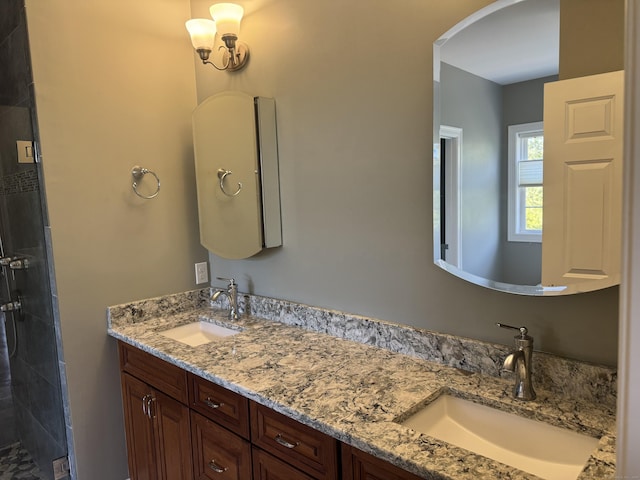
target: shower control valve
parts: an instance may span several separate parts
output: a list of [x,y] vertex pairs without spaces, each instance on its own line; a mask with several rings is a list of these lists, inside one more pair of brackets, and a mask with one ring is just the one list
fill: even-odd
[[30,266],[30,261],[27,257],[11,256],[4,257],[0,257],[0,266],[5,267],[7,266],[13,270],[19,270],[26,269]]
[[9,267],[13,270],[18,270],[27,269],[29,266],[30,261],[26,258],[17,258],[15,259],[9,263]]
[[16,300],[18,301],[13,301],[0,305],[0,311],[4,312],[15,311],[20,311],[22,306],[20,300]]
[[11,262],[15,260],[17,258],[15,257],[8,256],[6,257],[0,257],[0,266],[9,266]]

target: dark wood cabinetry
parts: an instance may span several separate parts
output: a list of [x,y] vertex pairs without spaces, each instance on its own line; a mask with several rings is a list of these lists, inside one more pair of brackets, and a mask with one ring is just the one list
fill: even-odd
[[225,427],[235,433],[248,440],[250,432],[249,419],[249,401],[248,399],[195,375],[190,374],[188,378],[190,391],[190,407],[210,419]]
[[342,476],[343,480],[420,480],[422,478],[399,468],[369,454],[347,445],[342,444],[341,448],[342,452]]
[[119,348],[123,402],[128,452],[129,469],[131,480],[193,480],[190,416],[187,404],[188,395],[186,371],[180,368],[134,347],[120,343]]
[[294,466],[314,478],[320,480],[335,480],[337,476],[337,459],[338,445],[335,439],[261,405],[251,402],[251,431],[253,444]]
[[191,412],[194,471],[196,480],[214,479],[229,480],[246,480],[252,478],[251,451],[251,445],[247,440],[233,433],[214,422],[195,412]]
[[121,370],[126,372],[132,375],[186,405],[188,400],[187,379],[187,372],[184,370],[172,364],[136,348],[120,342],[119,347],[119,351]]
[[150,480],[158,478],[155,457],[155,437],[153,424],[150,420],[146,411],[147,400],[150,393],[148,385],[127,374],[122,373],[122,391],[127,443],[129,470],[133,480]]
[[122,388],[130,474],[132,480],[192,480],[190,421],[188,408],[176,400],[151,387],[146,383],[126,373],[122,373]]
[[156,436],[157,465],[159,470],[159,479],[175,480],[192,479],[192,466],[189,456],[191,452],[189,412],[188,407],[167,396],[158,391],[154,391],[151,403],[150,414],[154,420]]
[[[343,445],[333,438],[277,412],[127,344],[119,343],[125,423],[131,480],[318,480],[416,480],[420,478],[356,449]],[[342,451],[342,470],[339,460]]]
[[253,464],[254,480],[314,480],[314,477],[307,475],[285,462],[254,446],[253,451]]

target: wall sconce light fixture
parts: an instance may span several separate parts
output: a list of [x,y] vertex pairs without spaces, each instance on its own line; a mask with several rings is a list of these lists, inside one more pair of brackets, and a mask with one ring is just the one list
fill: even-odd
[[[247,63],[249,56],[249,48],[245,43],[238,41],[238,37],[243,11],[241,6],[230,3],[220,3],[210,6],[210,13],[213,20],[205,19],[191,19],[186,22],[186,27],[189,32],[193,46],[204,64],[209,64],[220,70],[236,71],[242,69]],[[219,34],[225,45],[218,48],[227,50],[223,56],[223,63],[221,67],[208,59],[214,47],[216,32]]]

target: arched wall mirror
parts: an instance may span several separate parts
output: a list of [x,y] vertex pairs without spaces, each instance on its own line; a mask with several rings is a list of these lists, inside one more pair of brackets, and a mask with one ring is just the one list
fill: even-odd
[[[499,0],[462,21],[444,34],[434,45],[434,260],[437,265],[455,275],[479,285],[507,292],[526,295],[563,295],[605,288],[619,283],[619,274],[591,272],[575,280],[549,282],[549,276],[543,274],[543,235],[546,251],[550,250],[551,216],[553,205],[549,178],[550,134],[544,131],[544,124],[552,125],[543,112],[552,110],[543,106],[551,84],[559,84],[560,0]],[[610,198],[621,197],[621,185],[613,193],[608,183]],[[601,213],[604,223],[609,223],[610,212]],[[621,123],[621,94],[616,105]],[[598,193],[593,189],[581,198],[591,198]],[[563,255],[568,258],[573,252],[564,245]],[[605,251],[605,263],[616,256]],[[576,220],[563,230],[574,231]],[[621,127],[615,132],[621,145]],[[563,204],[560,208],[565,213],[572,209]]]

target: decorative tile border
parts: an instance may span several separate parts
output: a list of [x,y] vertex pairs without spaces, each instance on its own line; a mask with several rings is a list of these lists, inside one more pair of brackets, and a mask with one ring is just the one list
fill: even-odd
[[0,183],[0,195],[7,195],[21,193],[35,192],[39,190],[39,184],[36,169],[31,169],[8,175],[2,177]]

